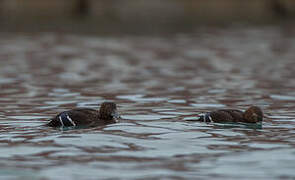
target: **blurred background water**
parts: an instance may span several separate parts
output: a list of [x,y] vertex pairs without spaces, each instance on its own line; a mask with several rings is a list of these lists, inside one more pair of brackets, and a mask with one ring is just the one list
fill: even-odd
[[[191,24],[186,22],[187,26],[178,26],[167,31],[172,26],[159,23],[156,29],[152,28],[144,30],[150,20],[140,22],[146,26],[137,27],[131,20],[137,16],[132,15],[128,29],[118,22],[115,26],[104,25],[102,33],[89,27],[101,27],[89,21],[85,25],[62,20],[64,23],[44,21],[43,24],[33,23],[33,15],[29,18],[18,16],[2,16],[7,26],[1,26],[0,41],[0,167],[0,179],[7,179],[295,179],[295,173],[295,134],[295,90],[295,60],[295,33],[292,21],[286,20],[292,17],[292,6],[275,5],[279,14],[285,9],[285,14],[274,18],[280,22],[248,25],[251,15],[236,25],[231,25],[232,19],[225,17],[228,21],[227,26],[219,26]],[[63,131],[42,126],[49,118],[62,111],[77,107],[97,108],[105,100],[116,101],[122,119],[119,123],[98,127]],[[251,105],[257,105],[262,108],[266,116],[261,128],[241,126],[227,126],[187,121],[196,119],[200,113],[221,108],[236,108],[244,110]],[[11,1],[10,8],[17,4],[24,13],[27,6],[19,6],[20,1]],[[121,7],[119,2],[110,1],[109,7]],[[8,10],[3,10],[8,1],[2,1],[2,14]],[[82,5],[90,9],[98,6]],[[171,7],[171,2],[165,1],[167,7]],[[166,7],[152,3],[153,7]],[[105,33],[109,27],[116,27]],[[34,5],[39,5],[34,1],[29,1]],[[216,8],[222,7],[219,2]],[[46,7],[54,7],[38,3]],[[70,7],[59,5],[55,7]],[[85,11],[87,17],[90,11]],[[41,20],[46,17],[38,16]],[[212,23],[217,21],[205,20]],[[289,1],[275,1],[280,3]]]

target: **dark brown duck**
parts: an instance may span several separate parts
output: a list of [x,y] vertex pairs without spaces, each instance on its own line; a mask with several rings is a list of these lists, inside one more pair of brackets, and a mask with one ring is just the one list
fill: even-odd
[[83,126],[100,125],[104,125],[108,124],[115,123],[117,118],[119,118],[119,113],[118,115],[116,104],[112,102],[104,102],[103,104],[102,102],[100,109],[98,110],[87,108],[77,108],[67,111],[62,112],[50,120],[50,121],[47,125],[51,127],[68,127]]
[[222,109],[206,113],[205,115],[200,116],[199,121],[210,122],[224,123],[225,122],[234,122],[253,123],[262,122],[263,118],[263,113],[261,109],[259,107],[255,106],[251,106],[244,112],[239,110],[233,109]]

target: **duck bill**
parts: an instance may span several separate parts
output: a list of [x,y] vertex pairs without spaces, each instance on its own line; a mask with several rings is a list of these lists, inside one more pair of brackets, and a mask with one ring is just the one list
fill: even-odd
[[118,112],[116,111],[115,111],[111,114],[114,119],[120,119],[120,116]]

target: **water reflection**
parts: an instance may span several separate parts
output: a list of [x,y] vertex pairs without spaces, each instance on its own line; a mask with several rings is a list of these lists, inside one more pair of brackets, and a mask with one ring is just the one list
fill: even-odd
[[[207,31],[196,34],[167,37],[136,37],[104,38],[75,35],[42,34],[36,35],[13,35],[1,36],[0,49],[0,84],[1,88],[0,97],[1,110],[0,115],[0,177],[18,179],[23,177],[29,179],[80,179],[115,178],[130,179],[165,178],[169,179],[213,178],[230,179],[245,178],[294,178],[294,137],[295,114],[294,95],[295,82],[292,78],[294,73],[294,48],[291,42],[279,58],[272,48],[282,36],[284,32],[276,28],[249,29],[245,28]],[[95,128],[60,130],[41,126],[51,117],[59,112],[76,107],[88,107],[97,109],[104,100],[111,100],[117,103],[122,119],[119,123]],[[253,104],[261,106],[267,117],[260,128],[243,125],[227,125],[209,124],[190,121],[196,119],[198,114],[220,108],[229,107],[243,109]],[[294,42],[294,37],[290,36],[287,41]]]

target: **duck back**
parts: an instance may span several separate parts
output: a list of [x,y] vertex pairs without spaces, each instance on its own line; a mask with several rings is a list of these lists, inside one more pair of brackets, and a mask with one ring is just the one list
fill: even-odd
[[206,122],[215,122],[219,123],[224,122],[243,122],[244,120],[243,116],[243,112],[239,110],[231,109],[222,109],[218,110],[206,113],[206,114],[200,117],[200,120]]
[[99,120],[99,116],[98,111],[92,109],[86,108],[76,108],[69,111],[65,111],[61,113],[60,113],[52,119],[51,120],[47,125],[53,127],[59,127],[80,126],[84,126],[94,124],[98,122]]

